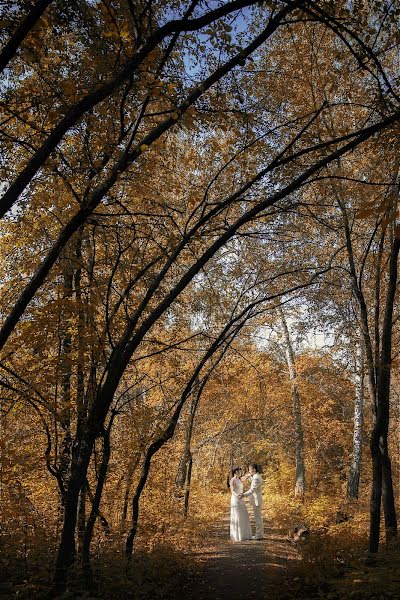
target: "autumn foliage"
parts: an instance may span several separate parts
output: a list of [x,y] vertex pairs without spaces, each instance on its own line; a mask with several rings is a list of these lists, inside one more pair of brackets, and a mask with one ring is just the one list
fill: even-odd
[[[230,510],[226,479],[231,466],[259,462],[265,473],[266,522],[285,531],[304,521],[317,536],[327,535],[333,548],[326,561],[333,564],[339,545],[349,557],[376,553],[384,532],[388,548],[396,544],[400,459],[398,441],[398,258],[400,242],[398,202],[400,102],[398,4],[372,1],[285,0],[208,2],[16,0],[3,3],[0,39],[1,96],[0,381],[0,563],[5,575],[1,590],[10,597],[78,594],[85,588],[102,597],[102,585],[118,598],[135,588],[137,597],[174,597],[168,574],[179,570],[183,581],[192,576],[188,548],[203,545],[211,528]],[[310,565],[319,551],[317,541],[305,551],[303,565]]]

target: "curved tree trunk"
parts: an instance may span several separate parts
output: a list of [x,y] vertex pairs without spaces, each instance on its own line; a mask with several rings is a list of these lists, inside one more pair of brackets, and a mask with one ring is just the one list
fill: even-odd
[[133,475],[135,471],[139,464],[141,456],[141,452],[137,452],[135,459],[131,461],[129,465],[126,477],[126,484],[125,488],[123,505],[121,519],[121,531],[123,531],[125,527],[127,515],[129,500],[130,493],[132,484]]
[[153,457],[173,436],[183,407],[198,381],[200,373],[206,364],[220,348],[224,344],[222,351],[216,361],[210,368],[204,377],[199,387],[197,395],[200,396],[211,374],[220,360],[222,359],[230,344],[239,332],[246,321],[246,317],[243,321],[236,325],[236,329],[230,333],[232,322],[226,325],[221,332],[208,349],[198,364],[193,374],[189,380],[171,417],[168,424],[162,433],[148,448],[145,457],[140,478],[135,491],[132,502],[132,524],[126,540],[126,554],[129,560],[132,554],[134,541],[137,533],[139,517],[139,508],[141,495],[147,482]]
[[200,398],[199,387],[199,382],[196,381],[191,404],[189,410],[188,421],[187,421],[184,447],[178,469],[176,481],[176,488],[175,493],[178,499],[185,499],[187,491],[187,483],[189,476],[189,469],[191,469],[192,458],[191,449],[191,443],[194,421]]
[[96,519],[99,515],[99,510],[101,498],[106,478],[111,451],[110,440],[110,431],[111,427],[108,427],[106,431],[103,432],[103,446],[102,461],[100,466],[96,489],[92,504],[91,511],[84,531],[82,551],[82,564],[87,574],[91,575],[90,562],[90,547],[92,539],[94,526]]
[[[105,534],[108,535],[111,533],[111,529],[109,524],[106,518],[99,508],[97,508],[97,516],[100,523],[103,528]],[[93,506],[95,500],[92,492],[89,485],[89,483],[86,479],[86,483],[85,487],[87,494],[92,506]]]

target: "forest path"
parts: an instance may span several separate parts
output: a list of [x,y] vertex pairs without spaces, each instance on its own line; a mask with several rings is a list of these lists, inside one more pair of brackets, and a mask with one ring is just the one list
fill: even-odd
[[300,584],[295,567],[299,562],[299,553],[296,547],[285,540],[287,533],[267,526],[265,530],[265,536],[263,540],[252,540],[235,543],[229,539],[229,524],[224,522],[221,526],[216,526],[210,533],[209,545],[191,553],[196,565],[196,572],[193,578],[185,589],[185,595],[195,600],[245,600],[255,598],[273,600],[294,597],[293,592]]

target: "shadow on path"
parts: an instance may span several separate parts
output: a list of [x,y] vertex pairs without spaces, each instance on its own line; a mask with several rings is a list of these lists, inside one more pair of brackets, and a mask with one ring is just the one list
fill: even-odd
[[265,539],[258,541],[252,540],[236,543],[229,540],[229,524],[224,525],[211,531],[209,542],[204,548],[194,551],[190,555],[196,563],[196,572],[192,581],[186,590],[187,595],[196,600],[220,600],[225,599],[234,600],[254,598],[276,600],[290,595],[290,573],[291,567],[298,563],[299,557],[297,549],[285,540],[286,532],[269,528],[265,529]]

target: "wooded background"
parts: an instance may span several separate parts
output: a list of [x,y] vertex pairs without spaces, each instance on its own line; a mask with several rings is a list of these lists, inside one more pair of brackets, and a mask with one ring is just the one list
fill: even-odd
[[181,537],[207,529],[217,507],[230,505],[225,480],[231,466],[260,462],[265,474],[266,515],[292,527],[301,519],[318,528],[339,514],[350,513],[361,543],[378,552],[382,509],[387,543],[397,540],[396,505],[400,490],[399,384],[399,300],[396,294],[399,244],[400,3],[370,0],[183,1],[80,0],[3,1],[1,21],[1,235],[0,242],[1,318],[0,509],[2,565],[10,578],[14,562],[23,565],[24,586],[34,575],[54,579],[54,594],[64,591],[73,562],[91,579],[91,558],[110,548],[123,564],[139,543],[150,549],[166,539],[179,547]]

